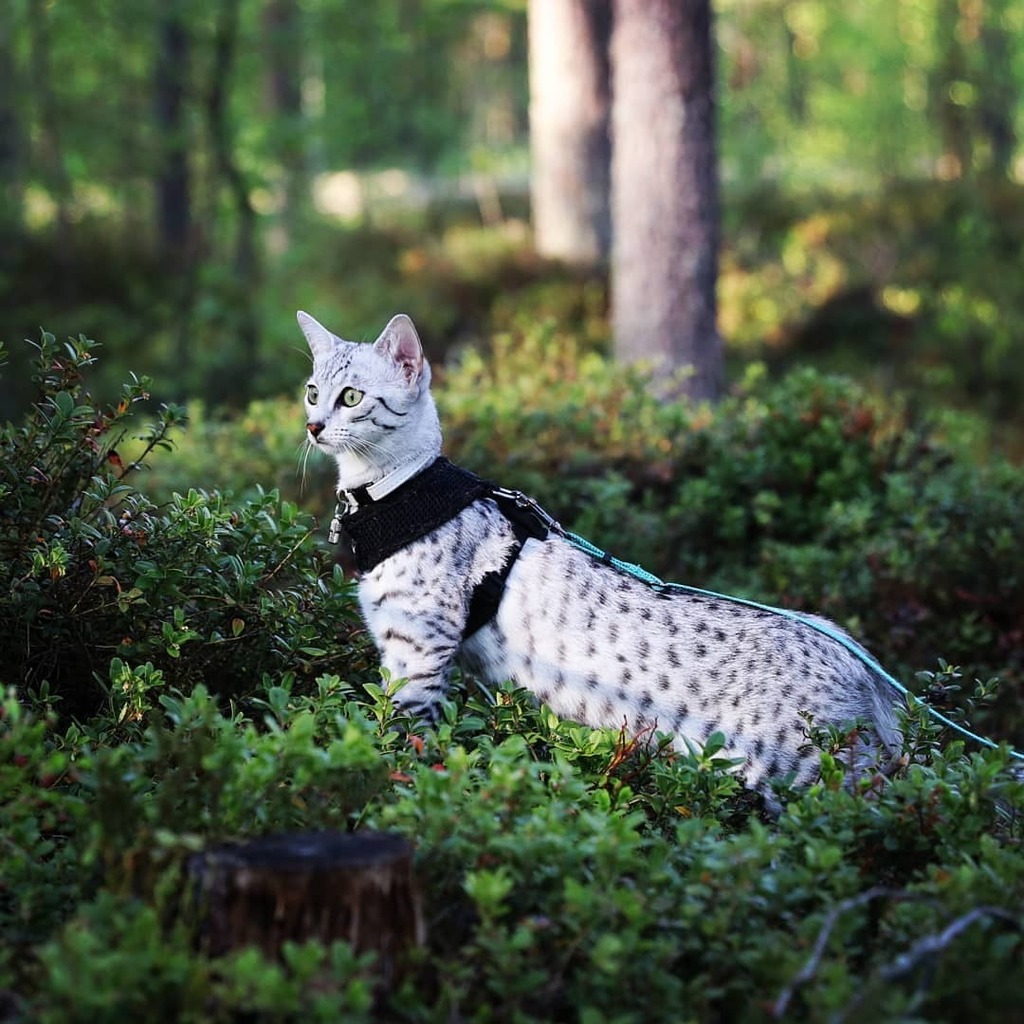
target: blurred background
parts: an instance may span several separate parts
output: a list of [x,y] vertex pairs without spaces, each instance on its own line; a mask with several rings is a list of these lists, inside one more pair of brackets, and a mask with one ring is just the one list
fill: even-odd
[[[32,398],[19,367],[42,326],[60,336],[82,332],[103,344],[92,390],[111,393],[129,370],[153,375],[161,398],[192,401],[197,415],[211,418],[293,390],[306,362],[293,311],[305,307],[349,339],[371,339],[394,310],[411,312],[435,361],[484,346],[497,334],[554,321],[586,351],[606,352],[611,344],[607,251],[588,259],[555,259],[534,244],[531,220],[529,22],[545,0],[126,0],[8,0],[0,5],[0,334],[13,363],[0,382],[0,414],[12,417]],[[1024,0],[720,0],[713,4],[721,221],[717,317],[730,381],[755,361],[772,374],[799,362],[847,372],[875,391],[902,389],[927,407],[958,414],[957,429],[971,433],[978,451],[1023,452],[1024,327]],[[562,87],[554,76],[533,81],[535,103]]]

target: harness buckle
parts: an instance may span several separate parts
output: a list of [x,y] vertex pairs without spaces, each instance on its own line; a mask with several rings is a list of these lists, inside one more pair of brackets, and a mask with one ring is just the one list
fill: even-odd
[[342,490],[337,490],[337,504],[335,512],[336,518],[342,514],[353,514],[359,510],[361,506],[360,500],[354,491]]

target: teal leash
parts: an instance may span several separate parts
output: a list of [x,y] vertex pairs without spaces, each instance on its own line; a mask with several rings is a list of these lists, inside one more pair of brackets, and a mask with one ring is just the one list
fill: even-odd
[[[826,623],[796,611],[769,605],[752,600],[679,583],[665,582],[639,565],[615,558],[583,537],[565,529],[534,500],[521,492],[495,488],[495,493],[515,501],[519,507],[530,510],[550,530],[561,536],[578,549],[607,565],[627,574],[656,589],[686,593],[729,602],[783,617],[811,628],[842,646],[873,671],[906,700],[921,705],[931,717],[963,736],[985,747],[996,750],[1001,749],[1001,745],[968,729],[937,710],[913,693],[886,670],[866,649],[846,635],[833,629]],[[1024,754],[1012,748],[1006,747],[1010,757],[1024,762]]]
[[[937,710],[914,694],[887,671],[866,649],[846,635],[830,628],[828,624],[794,610],[769,605],[752,600],[679,583],[665,582],[639,565],[614,558],[581,536],[565,530],[554,523],[560,534],[574,546],[604,563],[632,576],[656,589],[681,592],[725,601],[777,615],[811,628],[839,644],[866,665],[904,698],[921,705],[933,718],[967,738],[990,749],[1000,749],[1001,745],[968,729]],[[1008,747],[1009,756],[1024,762],[1024,754]]]

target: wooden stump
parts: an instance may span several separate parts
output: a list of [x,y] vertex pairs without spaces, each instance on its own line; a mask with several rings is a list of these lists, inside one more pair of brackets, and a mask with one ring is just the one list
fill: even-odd
[[402,837],[387,833],[314,832],[272,836],[212,848],[189,858],[187,874],[193,889],[193,905],[197,908],[200,944],[214,956],[242,946],[256,946],[270,956],[279,956],[284,941],[348,941],[357,952],[375,951],[382,985],[389,987],[406,951],[424,941],[421,910],[412,872],[412,846]]

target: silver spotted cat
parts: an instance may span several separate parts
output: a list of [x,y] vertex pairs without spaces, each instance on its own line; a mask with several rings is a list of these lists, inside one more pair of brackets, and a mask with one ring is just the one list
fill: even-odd
[[[766,792],[768,779],[793,773],[799,785],[815,780],[820,759],[807,740],[805,714],[818,726],[859,721],[869,726],[859,732],[850,758],[855,775],[887,759],[900,742],[892,696],[884,682],[846,647],[805,623],[717,598],[684,592],[661,592],[585,553],[560,536],[518,538],[511,520],[491,497],[467,495],[465,507],[394,552],[383,546],[383,557],[361,575],[358,591],[362,614],[392,680],[406,680],[395,697],[400,707],[429,722],[435,719],[453,664],[494,685],[509,680],[532,691],[558,715],[595,727],[625,728],[634,734],[651,727],[674,736],[680,749],[719,730],[729,739],[726,753],[744,760],[741,770],[750,786]],[[380,505],[384,517],[390,495],[401,496],[438,462],[442,434],[430,389],[430,370],[411,319],[395,315],[373,345],[344,342],[302,311],[297,317],[313,353],[313,370],[306,386],[307,441],[337,460],[339,493],[353,508]],[[466,628],[479,587],[504,572],[499,598],[487,621],[466,636]]]

